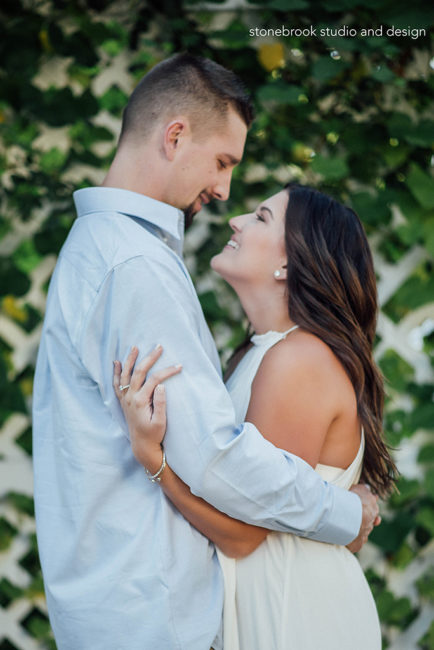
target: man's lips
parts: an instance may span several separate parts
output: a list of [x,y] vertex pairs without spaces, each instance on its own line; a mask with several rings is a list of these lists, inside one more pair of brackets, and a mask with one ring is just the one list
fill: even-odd
[[210,197],[203,193],[202,192],[199,196],[199,200],[200,200],[202,205],[205,205],[209,203],[210,201]]

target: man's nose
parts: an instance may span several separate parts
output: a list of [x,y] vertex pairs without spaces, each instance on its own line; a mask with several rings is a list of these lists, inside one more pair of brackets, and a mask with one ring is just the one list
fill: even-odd
[[232,173],[232,171],[223,177],[219,178],[217,183],[213,186],[213,196],[219,200],[225,201],[229,198]]

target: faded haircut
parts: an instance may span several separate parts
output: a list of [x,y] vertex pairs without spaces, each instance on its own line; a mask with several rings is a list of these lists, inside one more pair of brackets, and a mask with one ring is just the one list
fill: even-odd
[[231,107],[235,111],[249,128],[254,116],[252,102],[241,80],[232,72],[211,60],[186,54],[177,54],[157,64],[143,77],[133,92],[123,114],[120,142],[131,137],[145,139],[151,134],[157,122],[163,119],[170,119],[170,115],[185,114],[189,117],[193,134],[199,137],[222,126]]

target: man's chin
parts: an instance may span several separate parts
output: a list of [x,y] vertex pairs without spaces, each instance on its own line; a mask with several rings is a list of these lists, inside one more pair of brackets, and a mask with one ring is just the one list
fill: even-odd
[[188,206],[184,211],[185,228],[188,229],[191,225],[193,221],[196,214],[201,210],[202,204],[200,200],[196,200],[196,201]]

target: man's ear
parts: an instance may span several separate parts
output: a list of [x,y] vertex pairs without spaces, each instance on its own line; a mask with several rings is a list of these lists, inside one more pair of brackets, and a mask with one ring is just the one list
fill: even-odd
[[164,133],[164,139],[163,146],[167,159],[171,161],[173,160],[183,141],[188,135],[190,130],[188,122],[185,118],[181,117],[176,118],[166,125]]

